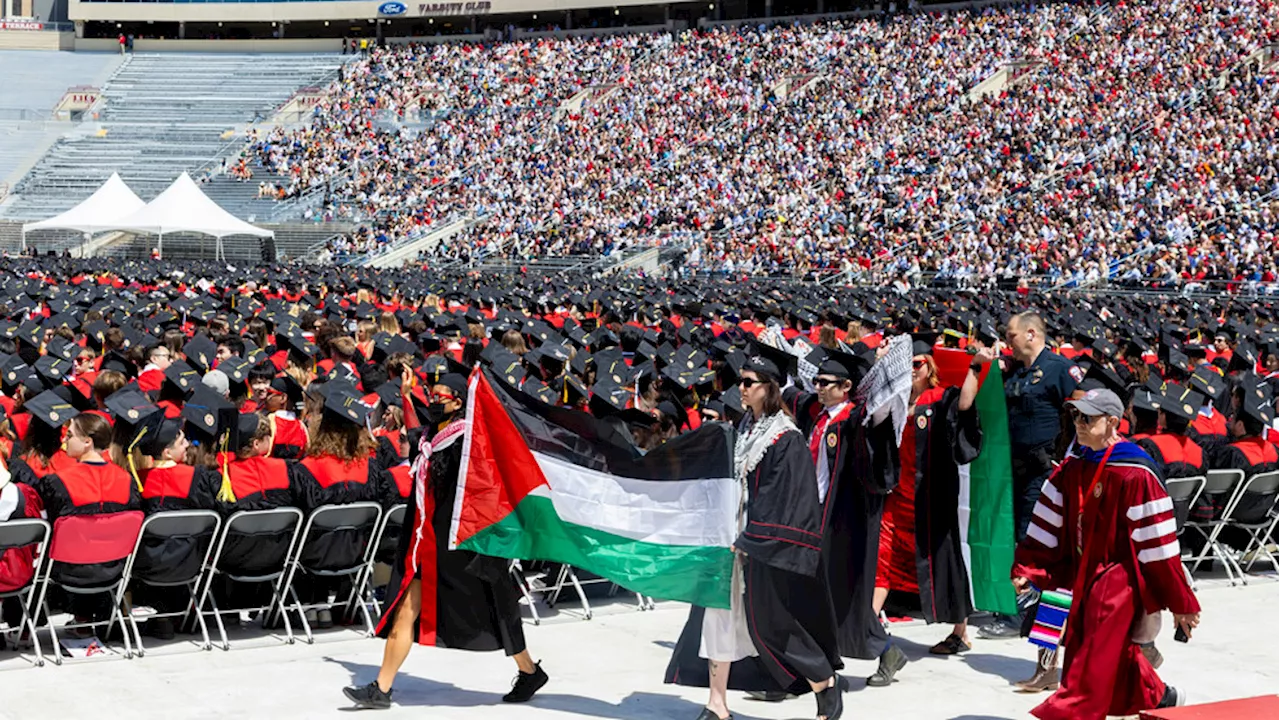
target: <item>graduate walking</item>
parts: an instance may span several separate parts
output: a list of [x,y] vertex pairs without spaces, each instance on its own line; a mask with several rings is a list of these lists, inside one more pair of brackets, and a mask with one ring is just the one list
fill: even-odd
[[532,660],[525,643],[517,593],[509,578],[507,560],[447,548],[466,423],[464,416],[468,380],[460,374],[446,374],[431,389],[428,414],[438,431],[428,440],[424,435],[412,468],[413,486],[409,506],[411,517],[403,524],[388,592],[395,592],[377,627],[377,635],[387,639],[383,661],[377,678],[365,686],[344,688],[344,694],[361,708],[390,708],[394,679],[414,643],[474,651],[502,650],[516,662],[519,671],[511,691],[502,698],[507,703],[527,702],[548,680],[547,674]]

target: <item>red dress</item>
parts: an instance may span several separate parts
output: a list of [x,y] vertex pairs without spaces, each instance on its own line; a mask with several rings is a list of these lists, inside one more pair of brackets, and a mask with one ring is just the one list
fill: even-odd
[[[918,594],[915,518],[916,512],[916,467],[917,453],[915,428],[907,424],[899,443],[900,472],[898,485],[886,498],[882,521],[877,569],[876,587]],[[930,405],[942,399],[945,389],[937,386],[922,393],[916,403],[916,409]]]

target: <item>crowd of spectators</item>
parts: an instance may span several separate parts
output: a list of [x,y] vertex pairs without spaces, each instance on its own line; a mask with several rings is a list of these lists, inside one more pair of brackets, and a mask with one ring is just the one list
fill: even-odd
[[[379,48],[350,65],[303,129],[275,129],[250,149],[267,168],[290,179],[280,196],[324,192],[322,218],[352,221],[361,228],[333,249],[344,254],[373,253],[464,216],[477,221],[431,251],[441,259],[607,254],[634,247],[676,242],[688,247],[688,266],[706,272],[750,274],[844,271],[983,284],[1023,276],[1051,285],[1111,281],[1165,285],[1271,282],[1276,276],[1277,109],[1274,52],[1244,63],[1256,49],[1276,44],[1275,0],[1175,0],[1160,3],[1054,4],[953,13],[919,13],[809,25],[704,29],[668,34]],[[985,96],[969,92],[1001,68],[1011,68],[1009,85]]]

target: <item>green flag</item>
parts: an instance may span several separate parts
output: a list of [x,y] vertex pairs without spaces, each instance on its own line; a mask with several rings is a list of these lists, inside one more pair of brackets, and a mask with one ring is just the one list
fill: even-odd
[[[968,558],[974,606],[980,610],[1012,615],[1017,613],[1015,594],[1010,581],[1010,570],[1013,564],[1015,541],[1010,441],[1002,378],[998,364],[992,363],[975,401],[983,436],[981,453],[968,467],[968,516],[965,550]],[[965,509],[965,485],[962,468],[960,505],[962,516]]]

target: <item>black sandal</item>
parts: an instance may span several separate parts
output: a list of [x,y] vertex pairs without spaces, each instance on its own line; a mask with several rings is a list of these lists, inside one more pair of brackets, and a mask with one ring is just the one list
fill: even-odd
[[971,645],[958,635],[952,633],[948,637],[931,648],[930,653],[936,655],[954,655],[959,654],[971,649]]
[[704,706],[701,713],[694,720],[732,720],[733,715],[729,715],[724,718],[720,718],[715,712]]
[[838,682],[816,694],[817,706],[817,717],[829,720],[839,720],[843,714],[842,684]]

